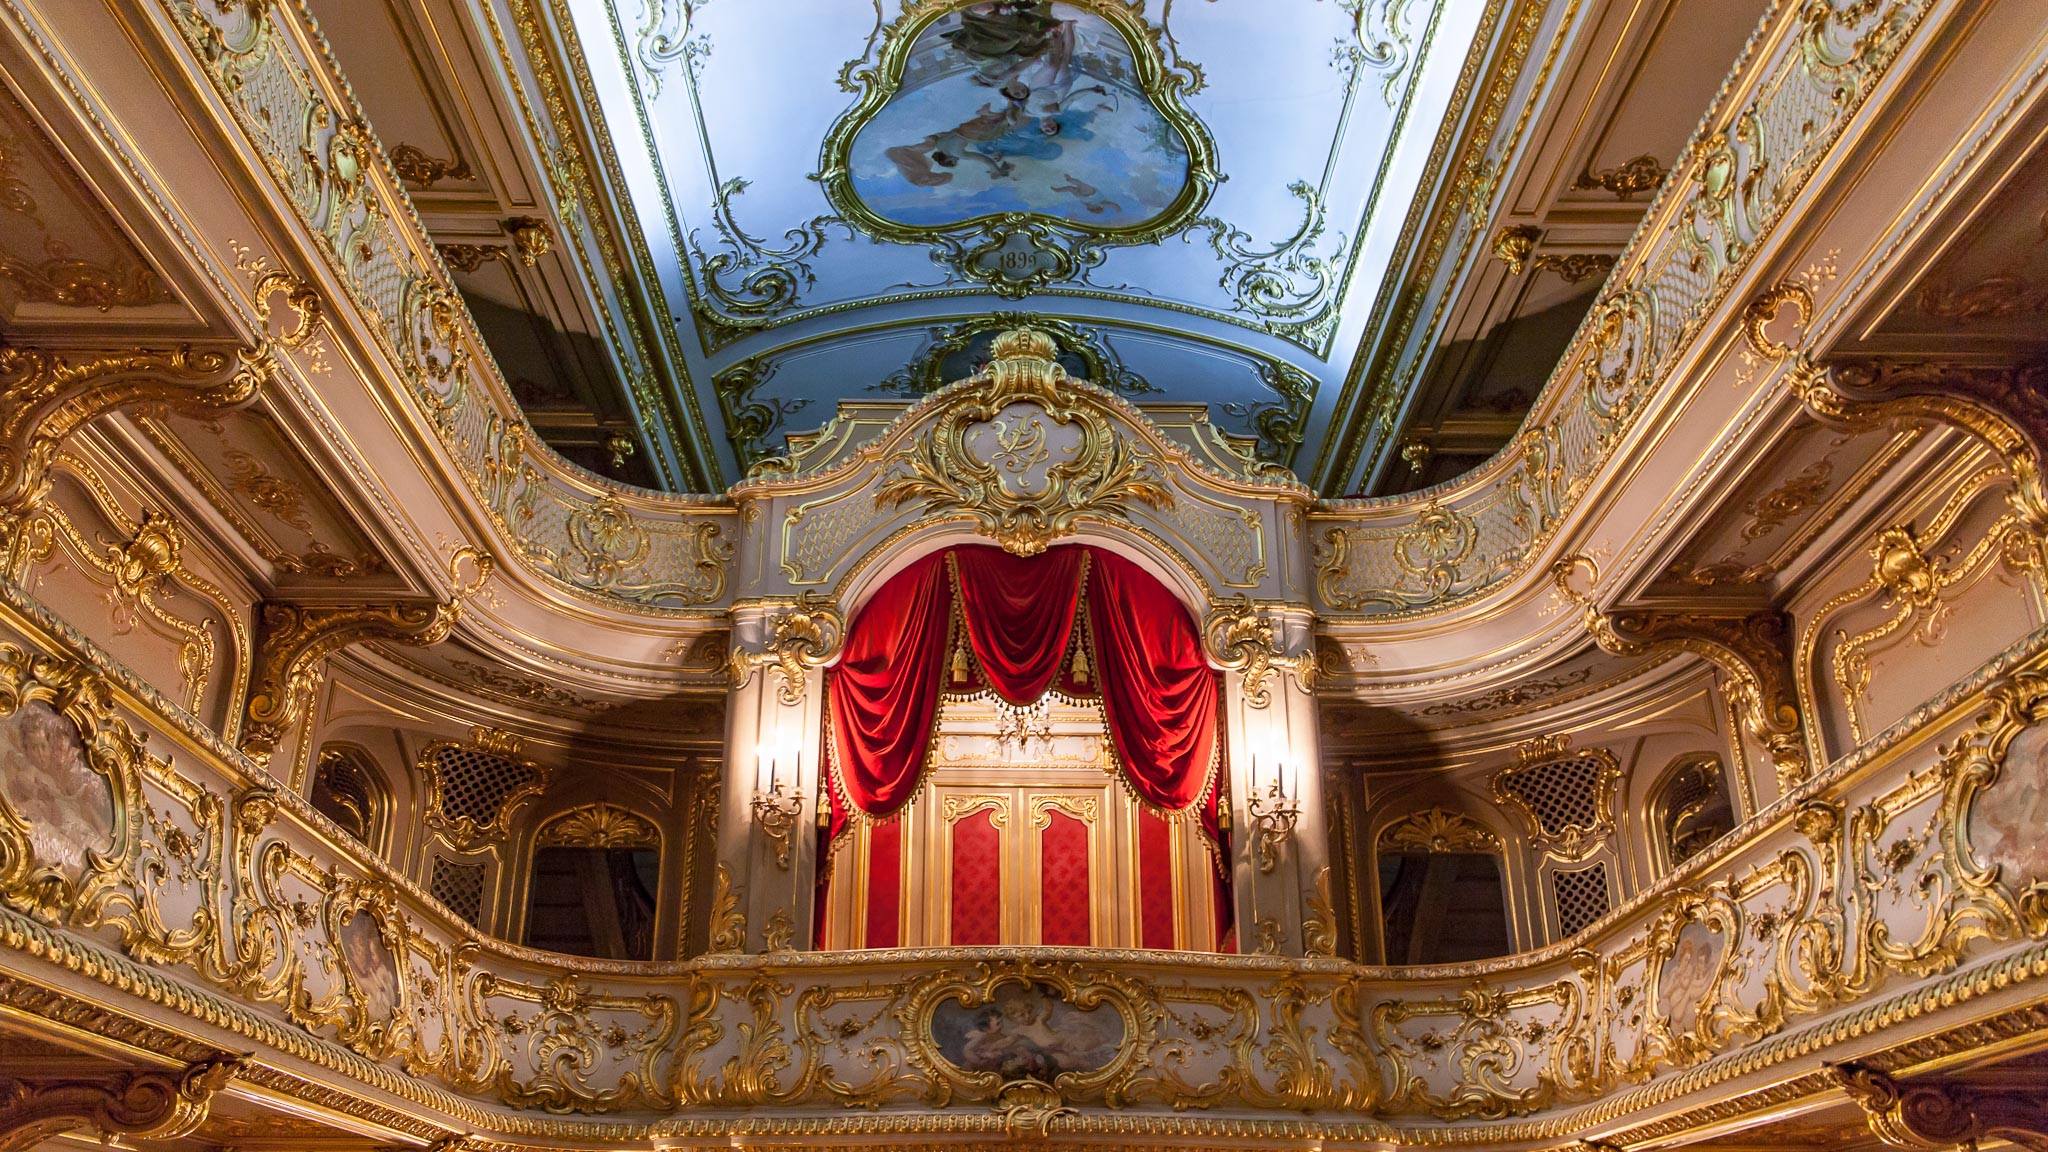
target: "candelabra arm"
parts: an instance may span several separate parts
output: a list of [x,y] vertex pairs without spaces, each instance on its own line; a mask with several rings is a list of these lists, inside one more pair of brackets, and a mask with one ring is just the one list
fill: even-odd
[[1300,807],[1288,801],[1276,782],[1263,798],[1255,792],[1247,799],[1247,809],[1252,825],[1252,847],[1255,866],[1261,874],[1271,874],[1278,864],[1280,843],[1293,835],[1300,815]]
[[751,808],[756,826],[773,846],[778,867],[787,871],[791,865],[792,837],[800,815],[802,803],[801,797],[792,789],[778,783],[767,792],[756,792],[751,801]]

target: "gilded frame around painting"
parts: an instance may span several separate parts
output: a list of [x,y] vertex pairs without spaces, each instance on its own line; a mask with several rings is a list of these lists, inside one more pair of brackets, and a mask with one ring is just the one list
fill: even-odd
[[[1131,7],[1113,0],[1059,0],[1102,20],[1120,35],[1131,52],[1137,86],[1179,138],[1187,154],[1188,172],[1180,193],[1164,210],[1137,225],[1090,226],[1034,212],[986,214],[947,225],[912,225],[886,219],[868,207],[853,187],[851,153],[856,137],[900,91],[911,52],[924,32],[940,19],[969,6],[974,0],[911,0],[902,16],[883,31],[871,65],[866,58],[850,63],[842,73],[841,85],[860,94],[855,106],[838,119],[824,138],[817,178],[835,213],[866,234],[893,243],[934,245],[934,255],[964,277],[982,282],[1005,297],[1020,298],[1050,283],[1072,278],[1100,260],[1102,247],[1151,244],[1177,232],[1201,214],[1220,178],[1213,139],[1183,101],[1204,84],[1200,68],[1168,58],[1159,32]],[[1003,254],[1021,244],[1034,255],[1028,274],[1012,278],[1000,265]]]

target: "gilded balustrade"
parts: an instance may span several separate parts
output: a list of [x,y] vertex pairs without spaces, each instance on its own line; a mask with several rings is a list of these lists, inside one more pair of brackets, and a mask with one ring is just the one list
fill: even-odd
[[[1852,1035],[1926,1044],[1941,1011],[2002,989],[2048,996],[2048,857],[2027,830],[2028,802],[2048,781],[2048,634],[2036,633],[1961,686],[1797,787],[1721,843],[1569,943],[1519,957],[1442,969],[1374,970],[1339,960],[1018,948],[855,953],[725,952],[671,965],[570,960],[481,938],[292,795],[267,787],[253,761],[182,720],[177,705],[119,673],[95,671],[96,652],[62,628],[10,610],[11,642],[0,648],[0,723],[10,755],[0,805],[0,998],[74,997],[80,1019],[188,1018],[234,1033],[260,1076],[267,1055],[313,1062],[333,1075],[404,1099],[453,1128],[515,1139],[704,1139],[730,1132],[1285,1134],[1440,1142],[1538,1140],[1715,1104],[1715,1085],[1738,1073],[1781,1067]],[[961,1020],[1024,997],[1085,1019],[1093,1046],[1055,1056],[1043,1079],[1002,1074],[964,1048]],[[718,917],[741,915],[728,877]]]

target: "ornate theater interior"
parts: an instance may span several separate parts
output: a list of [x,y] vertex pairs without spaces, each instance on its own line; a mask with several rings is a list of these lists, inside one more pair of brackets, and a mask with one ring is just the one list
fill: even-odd
[[471,1152],[883,1149],[2048,1150],[2048,7],[2039,0],[0,0],[0,1151]]

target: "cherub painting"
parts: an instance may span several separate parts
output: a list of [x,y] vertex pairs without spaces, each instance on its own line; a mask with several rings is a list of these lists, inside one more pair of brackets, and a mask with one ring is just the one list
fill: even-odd
[[399,1002],[399,976],[389,949],[382,938],[376,918],[366,910],[358,910],[339,931],[339,941],[344,962],[365,1000],[365,1017],[372,1022],[388,1023],[396,1013]]
[[2048,838],[2042,831],[2048,824],[2048,727],[2032,726],[2018,734],[2010,743],[1996,778],[1976,794],[1969,808],[1968,827],[1970,846],[1978,864],[2000,866],[2002,880],[2017,888],[2048,878]]
[[1706,925],[1696,922],[1687,924],[1678,934],[1673,953],[1665,962],[1658,983],[1659,1002],[1667,1017],[1669,1031],[1675,1035],[1692,1031],[1697,1025],[1700,1006],[1712,984],[1719,967],[1721,949],[1719,935]]
[[1123,1041],[1123,1023],[1113,1010],[1102,1006],[1083,1012],[1070,1005],[1050,986],[1007,984],[997,989],[988,1003],[970,1007],[955,999],[942,1002],[932,1015],[932,1035],[943,1058],[965,1071],[995,1073],[1005,1081],[1031,1079],[1050,1083],[1060,1074],[1092,1072],[1113,1061]]
[[73,724],[41,700],[26,702],[0,724],[0,791],[16,814],[31,824],[30,843],[38,864],[74,873],[83,866],[87,849],[110,850],[114,828],[112,794],[105,779],[90,768],[82,740]]
[[852,187],[869,209],[891,222],[915,226],[945,226],[996,213],[1029,212],[1104,227],[1141,225],[1169,209],[1189,181],[1187,146],[1137,84],[1133,49],[1119,30],[1097,14],[1050,0],[981,0],[924,28],[909,52],[899,87],[852,140],[850,160]]

